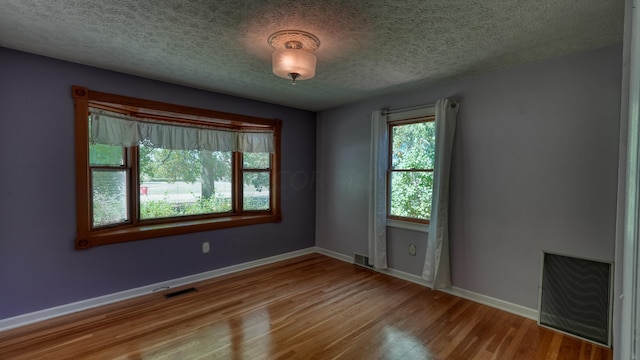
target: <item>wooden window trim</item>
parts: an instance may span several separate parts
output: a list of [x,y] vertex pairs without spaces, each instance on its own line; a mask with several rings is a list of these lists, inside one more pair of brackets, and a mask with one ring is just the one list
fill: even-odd
[[392,150],[393,144],[393,127],[396,126],[427,122],[435,122],[435,114],[433,115],[429,115],[411,118],[390,121],[387,123],[388,141],[388,159],[386,179],[386,193],[387,219],[391,220],[395,220],[427,225],[430,224],[430,219],[422,219],[395,215],[391,215],[391,177],[393,172],[433,172],[435,169],[394,169],[393,166]]
[[[87,249],[95,246],[196,232],[266,223],[281,222],[281,146],[281,136],[282,121],[278,119],[271,119],[241,115],[166,103],[100,92],[79,86],[72,86],[72,96],[74,100],[76,176],[76,207],[77,235],[75,241],[75,249]],[[134,220],[124,225],[92,229],[92,212],[89,155],[89,132],[87,120],[90,106],[94,106],[139,115],[150,116],[163,120],[180,117],[195,123],[212,123],[206,119],[215,119],[215,124],[224,127],[243,129],[273,129],[275,136],[275,153],[271,155],[272,176],[270,186],[272,187],[270,211],[246,212],[214,214],[184,218],[170,218],[166,220],[137,222],[139,210],[139,201],[134,201],[135,205],[129,209],[137,214],[131,214]],[[242,202],[241,182],[234,178],[233,184],[240,187],[232,200],[237,206]],[[137,180],[131,175],[130,191],[134,191]],[[240,162],[240,156],[234,154],[232,162]],[[239,173],[232,173],[232,177],[238,177]],[[130,152],[129,156],[136,156],[134,151]],[[137,161],[133,161],[133,167],[137,166]],[[233,171],[238,172],[237,163]]]

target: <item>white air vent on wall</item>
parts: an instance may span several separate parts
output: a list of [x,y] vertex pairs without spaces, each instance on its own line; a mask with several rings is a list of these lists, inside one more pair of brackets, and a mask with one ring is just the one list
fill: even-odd
[[612,268],[611,263],[584,259],[544,252],[543,259],[539,305],[539,324],[548,327],[606,346],[611,346],[611,300]]

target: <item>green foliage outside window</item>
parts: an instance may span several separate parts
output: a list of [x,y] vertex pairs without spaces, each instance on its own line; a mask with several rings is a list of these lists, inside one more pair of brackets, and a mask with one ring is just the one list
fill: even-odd
[[226,198],[221,195],[217,195],[210,198],[206,199],[193,195],[195,201],[182,204],[173,204],[169,202],[166,196],[161,200],[153,200],[142,202],[140,208],[140,215],[141,219],[160,218],[182,216],[215,213],[226,212],[231,210],[231,202],[230,198]]
[[433,171],[435,155],[435,125],[433,121],[398,125],[392,126],[391,156],[390,189],[390,215],[404,217],[426,220],[430,219],[433,182]]
[[[131,189],[134,194],[140,192],[140,219],[150,219],[227,212],[232,210],[230,189],[225,190],[227,195],[215,188],[223,183],[228,187],[231,181],[232,152],[217,152],[193,150],[176,150],[155,148],[149,143],[138,146],[141,189]],[[97,227],[120,223],[127,220],[126,208],[127,180],[123,177],[117,184],[112,181],[102,180],[94,175],[93,190],[93,225]],[[243,166],[247,169],[266,169],[266,172],[246,173],[244,179],[244,188],[247,193],[243,202],[246,210],[269,210],[269,191],[270,179],[268,171],[270,167],[270,154],[266,153],[247,154],[243,155]],[[107,167],[123,176],[126,154],[123,147],[103,144],[91,144],[89,153],[91,166]],[[161,199],[157,194],[150,196],[148,187],[142,190],[144,182],[150,182],[160,188],[174,183],[201,184],[197,194],[193,192],[181,193],[163,191]]]

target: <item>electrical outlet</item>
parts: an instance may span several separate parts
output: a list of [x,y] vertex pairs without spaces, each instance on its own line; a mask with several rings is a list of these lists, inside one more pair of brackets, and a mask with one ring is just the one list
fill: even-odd
[[202,252],[205,253],[209,253],[210,249],[210,245],[209,242],[203,242],[202,245]]
[[411,256],[415,256],[416,254],[416,246],[414,244],[410,244],[409,247],[409,253]]

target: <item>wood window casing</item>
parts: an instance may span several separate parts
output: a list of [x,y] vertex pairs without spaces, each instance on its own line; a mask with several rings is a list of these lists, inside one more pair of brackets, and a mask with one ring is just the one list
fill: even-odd
[[[100,92],[77,86],[72,86],[72,96],[74,100],[76,175],[76,205],[77,235],[75,241],[75,249],[85,249],[101,245],[195,232],[281,221],[280,197],[281,135],[282,120],[260,118],[166,103]],[[135,194],[138,187],[138,146],[125,148],[124,155],[125,168],[129,173],[127,191],[129,219],[127,223],[95,228],[93,224],[92,188],[89,159],[89,107],[91,107],[159,120],[198,125],[213,125],[232,129],[255,130],[271,130],[274,135],[274,153],[270,155],[269,209],[265,211],[243,211],[242,204],[241,153],[232,152],[232,212],[153,219],[140,221],[140,196]]]
[[429,172],[433,173],[434,169],[433,168],[417,169],[395,169],[393,165],[393,129],[395,126],[404,125],[427,122],[435,122],[435,115],[429,115],[417,117],[390,121],[387,123],[388,127],[387,133],[389,134],[388,141],[388,158],[386,182],[387,219],[409,222],[428,225],[430,223],[429,219],[423,219],[412,217],[400,216],[392,215],[391,212],[392,195],[391,186],[391,180],[393,172]]

